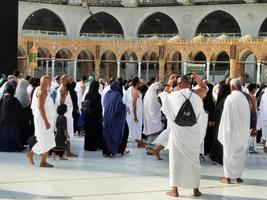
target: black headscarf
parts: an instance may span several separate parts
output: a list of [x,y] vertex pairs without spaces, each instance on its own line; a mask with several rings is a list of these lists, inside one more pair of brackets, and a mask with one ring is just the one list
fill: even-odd
[[16,90],[17,84],[18,84],[16,80],[10,80],[6,83],[5,87],[4,92],[5,95],[7,93],[13,96],[14,96]]
[[98,82],[94,80],[93,80],[90,85],[89,91],[88,92],[86,96],[88,97],[86,98],[89,98],[95,95],[95,94],[99,94],[99,82]]
[[218,97],[217,102],[218,103],[223,99],[225,99],[231,92],[230,85],[226,85],[224,82],[220,82],[219,85],[220,85]]

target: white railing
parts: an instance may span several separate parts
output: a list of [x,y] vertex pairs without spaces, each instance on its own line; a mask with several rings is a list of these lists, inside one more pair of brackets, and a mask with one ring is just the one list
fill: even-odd
[[91,6],[102,6],[106,7],[104,6],[111,7],[118,7],[122,6],[122,1],[120,0],[87,0],[88,5]]
[[195,36],[197,36],[201,34],[202,35],[205,37],[210,38],[216,38],[222,35],[223,34],[227,35],[228,37],[232,37],[236,38],[237,37],[241,37],[241,33],[196,33]]
[[259,35],[259,37],[267,37],[267,32],[260,32]]
[[50,36],[65,37],[66,37],[66,32],[49,31],[41,30],[24,30],[26,29],[22,30],[22,35],[35,35]]
[[137,2],[138,6],[161,6],[174,5],[178,5],[181,3],[177,0],[153,0],[155,1],[147,0],[138,0]]
[[100,39],[105,38],[117,38],[121,39],[125,37],[124,36],[123,34],[119,34],[105,33],[80,33],[80,37],[83,38],[102,38]]
[[69,1],[70,0],[18,0],[21,1],[29,2],[42,3],[57,4],[64,5],[68,5]]
[[173,37],[177,35],[177,33],[174,33],[170,34],[138,34],[138,38],[148,39],[153,37],[164,38],[169,38]]
[[244,0],[193,0],[193,3],[196,4],[203,4],[201,3],[206,4],[214,4],[227,3],[231,4],[232,3],[244,3]]

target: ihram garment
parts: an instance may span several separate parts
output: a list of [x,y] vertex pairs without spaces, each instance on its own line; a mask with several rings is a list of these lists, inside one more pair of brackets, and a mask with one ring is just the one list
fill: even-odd
[[133,111],[133,96],[132,98],[133,87],[130,87],[126,92],[123,97],[123,101],[126,106],[127,112],[126,119],[128,126],[129,130],[129,134],[128,141],[130,141],[141,140],[142,130],[142,103],[142,96],[140,92],[136,105],[136,113],[138,120],[139,121],[135,121],[134,119],[135,117]]
[[[201,168],[199,159],[201,139],[203,139],[201,130],[201,126],[199,123],[199,117],[198,119],[198,123],[191,127],[182,127],[177,125],[174,121],[182,105],[185,101],[185,97],[189,98],[192,92],[188,89],[182,89],[182,90],[169,94],[165,92],[161,93],[160,95],[162,102],[162,112],[166,115],[168,122],[168,128],[170,129],[169,142],[168,146],[169,148],[169,157],[170,179],[170,186],[189,188],[198,188],[200,181],[200,172]],[[197,117],[204,113],[203,104],[202,99],[197,95],[194,92],[190,98],[190,101]]]
[[169,135],[170,131],[167,127],[167,129],[163,130],[161,133],[156,139],[153,143],[153,144],[160,145],[164,146],[166,148],[168,144],[169,140]]
[[244,167],[246,156],[246,150],[250,133],[250,110],[249,103],[245,95],[241,92],[237,91],[234,91],[226,98],[220,124],[218,138],[223,146],[223,153],[224,173],[225,177],[232,178],[240,178]]
[[267,89],[265,89],[265,91],[262,96],[261,99],[259,107],[259,116],[257,124],[257,128],[260,129],[262,129],[262,139],[267,140]]
[[[68,94],[67,94],[64,104],[68,105],[67,106],[67,113],[65,115],[67,119],[67,131],[70,138],[71,139],[73,138],[74,134],[73,118],[72,114],[73,110],[73,105],[70,93],[71,92],[67,91]],[[58,88],[57,93],[56,104],[57,106],[60,105],[60,100],[61,96],[60,93],[62,86]]]
[[35,133],[35,135],[37,139],[37,143],[32,148],[33,152],[39,155],[47,152],[51,149],[56,146],[54,132],[55,122],[55,118],[56,116],[54,104],[50,94],[47,94],[46,100],[45,101],[44,108],[46,115],[48,121],[50,125],[50,129],[46,129],[45,124],[41,116],[41,114],[39,110],[39,101],[38,92],[40,89],[38,86],[34,92],[32,99],[32,109],[34,117]]
[[151,85],[147,91],[144,98],[144,128],[143,132],[145,135],[149,135],[160,132],[162,130],[161,113],[161,105],[158,99],[157,92],[161,87],[161,84],[159,83],[155,83]]

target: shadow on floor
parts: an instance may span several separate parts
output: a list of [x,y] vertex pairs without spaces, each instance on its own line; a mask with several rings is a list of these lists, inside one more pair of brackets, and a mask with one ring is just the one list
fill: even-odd
[[[247,185],[260,186],[267,187],[267,180],[261,180],[257,179],[245,178],[244,181],[245,182],[239,185]],[[216,176],[203,175],[202,177],[201,175],[201,179],[210,180],[214,180],[216,181],[217,180],[218,182],[220,177]],[[235,185],[237,184],[233,184],[231,185]]]
[[57,196],[41,195],[36,195],[29,193],[20,192],[14,191],[9,191],[1,189],[0,190],[0,199],[25,199],[29,200],[34,199],[68,199],[68,200],[72,199],[71,197]]

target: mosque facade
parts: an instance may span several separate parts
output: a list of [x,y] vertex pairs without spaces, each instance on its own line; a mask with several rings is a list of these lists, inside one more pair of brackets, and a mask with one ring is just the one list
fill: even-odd
[[[205,72],[204,76],[211,82],[218,82],[229,73],[231,77],[245,76],[248,82],[267,82],[267,1],[242,1],[236,0],[232,1],[217,0],[213,1],[201,0],[192,1],[182,0],[128,0],[121,1],[89,0],[85,1],[79,0],[20,0],[19,5],[19,25],[18,68],[25,74],[34,73],[37,77],[46,74],[53,77],[59,74],[70,73],[76,81],[83,75],[93,74],[97,78],[103,78],[107,79],[121,77],[128,80],[132,75],[137,75],[146,80],[153,76],[158,77],[160,81],[164,81],[171,73],[184,74],[201,68]],[[38,64],[36,68],[29,67],[29,53],[33,47],[37,49],[37,56]]]

